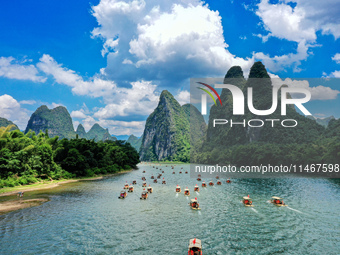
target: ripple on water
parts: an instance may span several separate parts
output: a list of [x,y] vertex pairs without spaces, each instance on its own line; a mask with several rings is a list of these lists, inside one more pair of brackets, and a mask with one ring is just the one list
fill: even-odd
[[[238,179],[227,185],[223,179],[221,186],[201,188],[199,194],[192,191],[197,181],[184,174],[172,174],[172,169],[163,167],[165,171],[163,177],[168,181],[166,185],[151,183],[149,176],[158,174],[159,170],[148,166],[141,166],[140,170],[113,177],[92,182],[73,183],[55,191],[42,192],[50,197],[50,201],[38,207],[30,208],[0,216],[0,242],[7,246],[0,246],[0,254],[174,254],[186,254],[189,239],[193,237],[201,238],[205,254],[305,254],[309,250],[319,254],[335,254],[334,251],[339,250],[340,223],[338,214],[340,207],[338,201],[339,193],[339,185],[328,180],[318,179]],[[177,184],[183,188],[188,187],[193,194],[189,198],[197,197],[202,211],[192,211],[188,205],[188,198],[182,194],[175,194],[175,188]],[[153,185],[154,191],[146,201],[138,199],[143,189],[140,182],[142,175],[147,177],[147,183]],[[139,184],[135,185],[135,192],[130,193],[125,200],[116,199],[125,182],[131,182],[136,179]],[[290,207],[303,213],[277,206],[266,202],[274,195],[280,195]],[[248,194],[252,197],[254,208],[247,208],[239,201]],[[189,165],[183,165],[184,170],[189,169]],[[175,171],[178,172],[179,168],[175,166]],[[146,173],[141,172],[145,169]]]

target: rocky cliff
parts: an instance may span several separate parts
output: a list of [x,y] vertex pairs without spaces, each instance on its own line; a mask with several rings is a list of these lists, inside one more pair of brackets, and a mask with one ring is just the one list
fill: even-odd
[[206,138],[207,124],[206,124],[202,115],[199,111],[194,105],[190,104],[186,104],[182,106],[182,107],[186,117],[189,123],[190,131],[190,140],[191,150],[194,150],[202,145]]
[[79,124],[77,128],[76,133],[77,134],[79,138],[86,138],[86,133],[85,129],[82,124]]
[[48,109],[46,105],[43,105],[38,108],[31,116],[28,122],[25,132],[26,134],[30,130],[34,131],[37,135],[40,131],[45,132],[47,128],[50,137],[59,136],[60,139],[65,138],[75,138],[76,134],[73,128],[72,120],[70,115],[66,108],[62,106],[59,106],[53,109]]
[[140,150],[140,158],[145,161],[160,160],[170,160],[187,162],[189,160],[190,146],[189,122],[183,109],[173,96],[172,94],[165,90],[161,93],[158,106],[147,119],[143,136],[142,144]]

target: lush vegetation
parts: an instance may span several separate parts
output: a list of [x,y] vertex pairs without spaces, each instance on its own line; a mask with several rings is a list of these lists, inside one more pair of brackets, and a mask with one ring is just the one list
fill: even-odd
[[256,165],[265,164],[278,165],[303,164],[301,165],[310,164],[321,164],[325,163],[330,164],[340,164],[340,138],[339,137],[332,139],[329,138],[325,139],[319,139],[311,143],[297,144],[299,143],[287,144],[265,143],[259,142],[222,148],[221,147],[217,147],[212,150],[194,154],[192,160],[194,162],[212,164],[218,163],[222,164],[232,164],[240,166],[243,165]]
[[[33,113],[29,120],[26,128],[25,133],[29,132],[31,130],[38,134],[41,130],[44,131],[47,129],[50,137],[58,136],[60,139],[65,138],[71,139],[76,137],[77,134],[79,138],[94,139],[95,141],[118,140],[109,134],[108,130],[103,128],[98,124],[94,124],[90,130],[86,134],[84,127],[80,124],[78,127],[76,133],[74,130],[72,119],[67,109],[63,106],[59,106],[55,108],[50,110],[44,105],[42,105]],[[1,124],[1,119],[0,121],[0,126],[5,126]]]
[[162,161],[166,160],[175,161],[188,162],[190,158],[190,135],[189,122],[182,108],[172,94],[165,90],[161,92],[159,104],[152,114],[147,119],[143,136],[143,139],[140,151],[141,160],[146,161]]
[[182,107],[190,126],[190,138],[191,154],[195,153],[195,149],[201,147],[205,139],[206,132],[207,126],[202,115],[199,111],[194,105],[190,104],[186,104],[182,106]]
[[6,127],[10,125],[12,125],[11,131],[16,129],[19,130],[18,126],[11,121],[10,121],[5,118],[0,117],[0,127]]
[[18,130],[10,131],[13,126],[0,127],[0,188],[7,186],[12,187],[14,186],[35,183],[45,179],[51,180],[72,178],[86,176],[90,177],[99,174],[115,173],[124,170],[134,168],[139,161],[139,157],[137,152],[130,144],[119,141],[115,141],[95,142],[94,140],[78,139],[66,139],[58,140],[58,137],[50,138],[47,131],[45,133],[41,132],[37,135],[34,132],[30,131],[25,134]]
[[58,136],[60,139],[65,138],[75,138],[76,136],[72,122],[72,118],[66,108],[62,106],[59,106],[55,108],[50,110],[46,105],[42,105],[32,114],[29,120],[26,128],[25,133],[27,133],[31,130],[38,134],[40,130],[44,131],[47,129],[50,137]]
[[[276,111],[268,116],[257,116],[250,112],[246,106],[244,115],[239,116],[233,115],[233,99],[229,90],[223,89],[221,96],[223,106],[212,106],[210,113],[206,139],[202,146],[193,151],[191,162],[206,163],[213,163],[243,165],[250,165],[271,164],[275,165],[286,164],[333,163],[340,163],[340,120],[336,120],[332,117],[327,120],[328,124],[327,128],[319,124],[313,119],[307,118],[296,112],[295,108],[291,106],[287,107],[287,115],[283,118],[281,115],[281,99],[279,94],[278,101],[278,107]],[[255,109],[269,109],[272,104],[272,84],[270,79],[264,66],[261,62],[256,62],[251,69],[248,80],[244,79],[241,67],[232,67],[225,77],[225,83],[237,85],[245,95],[248,87],[252,87],[254,91],[253,100]],[[251,119],[267,119],[294,119],[298,122],[298,126],[294,128],[284,128],[279,124],[274,128],[267,124],[260,128],[256,127],[244,127],[240,125],[232,128],[228,125],[219,125],[213,128],[213,119],[233,119],[234,122],[240,122]]]

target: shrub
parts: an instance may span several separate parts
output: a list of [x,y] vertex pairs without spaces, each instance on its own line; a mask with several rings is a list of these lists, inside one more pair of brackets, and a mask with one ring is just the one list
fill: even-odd
[[23,176],[19,178],[18,181],[20,184],[21,185],[27,185],[28,183],[28,182],[26,178],[26,176]]
[[85,172],[85,176],[87,177],[91,177],[95,175],[94,171],[91,169],[86,169]]

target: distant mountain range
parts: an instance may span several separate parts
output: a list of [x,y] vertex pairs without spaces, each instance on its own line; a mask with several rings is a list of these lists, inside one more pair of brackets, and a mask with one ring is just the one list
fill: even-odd
[[332,119],[336,119],[334,118],[336,117],[332,116],[324,118],[319,118],[312,116],[308,116],[307,118],[314,120],[319,124],[325,127],[327,127],[329,123]]
[[[63,106],[59,106],[53,109],[48,109],[48,106],[42,105],[31,115],[24,133],[26,133],[30,130],[34,131],[37,135],[40,132],[44,132],[47,130],[50,137],[58,136],[60,140],[61,139],[66,138],[70,139],[78,137],[80,138],[93,139],[96,141],[113,140],[117,140],[117,138],[111,135],[108,130],[103,128],[99,124],[95,123],[87,133],[84,128],[81,124],[78,126],[76,132],[74,129],[72,119],[67,109]],[[12,129],[18,129],[18,127],[12,122],[4,118],[0,118],[0,126],[7,126],[13,124],[16,126]]]
[[93,139],[96,141],[115,140],[117,140],[117,138],[113,136],[111,136],[108,130],[101,127],[99,124],[95,123],[87,133],[82,125],[83,124],[79,124],[77,128],[76,133],[80,138],[85,138],[90,140]]
[[[305,117],[296,112],[293,106],[288,105],[286,119],[296,119],[299,124],[297,128],[290,129],[278,126],[273,129],[269,124],[262,127],[246,127],[232,128],[226,125],[213,126],[213,119],[232,119],[239,123],[244,119],[264,119],[264,116],[256,116],[247,109],[243,116],[233,116],[232,93],[226,89],[222,89],[221,98],[223,105],[213,105],[210,110],[208,126],[201,113],[195,106],[188,104],[181,106],[169,91],[165,90],[161,93],[158,105],[152,113],[147,118],[143,134],[140,138],[133,135],[123,135],[115,137],[97,123],[87,132],[81,124],[74,130],[71,116],[65,107],[61,106],[49,110],[45,105],[39,107],[31,116],[25,130],[26,134],[30,129],[36,133],[48,131],[50,137],[59,136],[59,138],[81,138],[92,139],[96,141],[113,140],[125,140],[133,146],[139,152],[141,161],[161,161],[166,160],[188,162],[194,153],[195,160],[204,163],[211,162],[219,158],[235,162],[234,154],[239,157],[241,150],[245,150],[243,160],[248,160],[252,155],[251,150],[257,150],[268,145],[273,147],[278,146],[282,153],[287,148],[288,152],[293,150],[288,146],[293,145],[296,151],[300,145],[317,142],[321,149],[331,145],[335,152],[338,145],[332,143],[334,136],[338,137],[340,132],[340,121],[331,116],[326,118]],[[253,101],[255,109],[270,109],[272,99],[272,86],[270,78],[262,62],[255,62],[250,71],[248,80],[244,78],[242,69],[237,66],[230,68],[225,77],[224,83],[234,84],[240,88],[245,95],[248,87],[254,88]],[[276,111],[265,118],[276,119],[281,119],[280,106]],[[0,126],[7,126],[14,123],[0,117]],[[259,83],[257,78],[268,78]],[[324,157],[335,158],[328,154]],[[13,129],[19,129],[16,125]],[[278,101],[282,100],[279,95]]]
[[127,141],[131,135],[113,135],[119,140]]
[[[48,109],[47,105],[42,105],[31,115],[24,133],[26,133],[30,130],[34,131],[37,135],[40,131],[45,132],[47,128],[50,137],[59,136],[59,139],[67,138],[70,139],[74,138],[78,135],[79,138],[93,139],[96,141],[103,140],[122,140],[130,142],[132,146],[139,150],[141,142],[141,138],[136,137],[133,135],[121,135],[117,136],[111,135],[107,129],[105,129],[98,124],[94,124],[88,132],[86,132],[82,124],[79,124],[75,132],[74,129],[72,119],[67,109],[63,106],[59,106],[53,109]],[[0,117],[0,127],[6,127],[9,125],[14,125],[13,129],[19,129],[17,125],[11,121]]]
[[138,152],[139,151],[142,143],[143,137],[141,137],[139,138],[133,135],[132,135],[128,137],[127,142],[131,144],[131,146],[135,148]]

